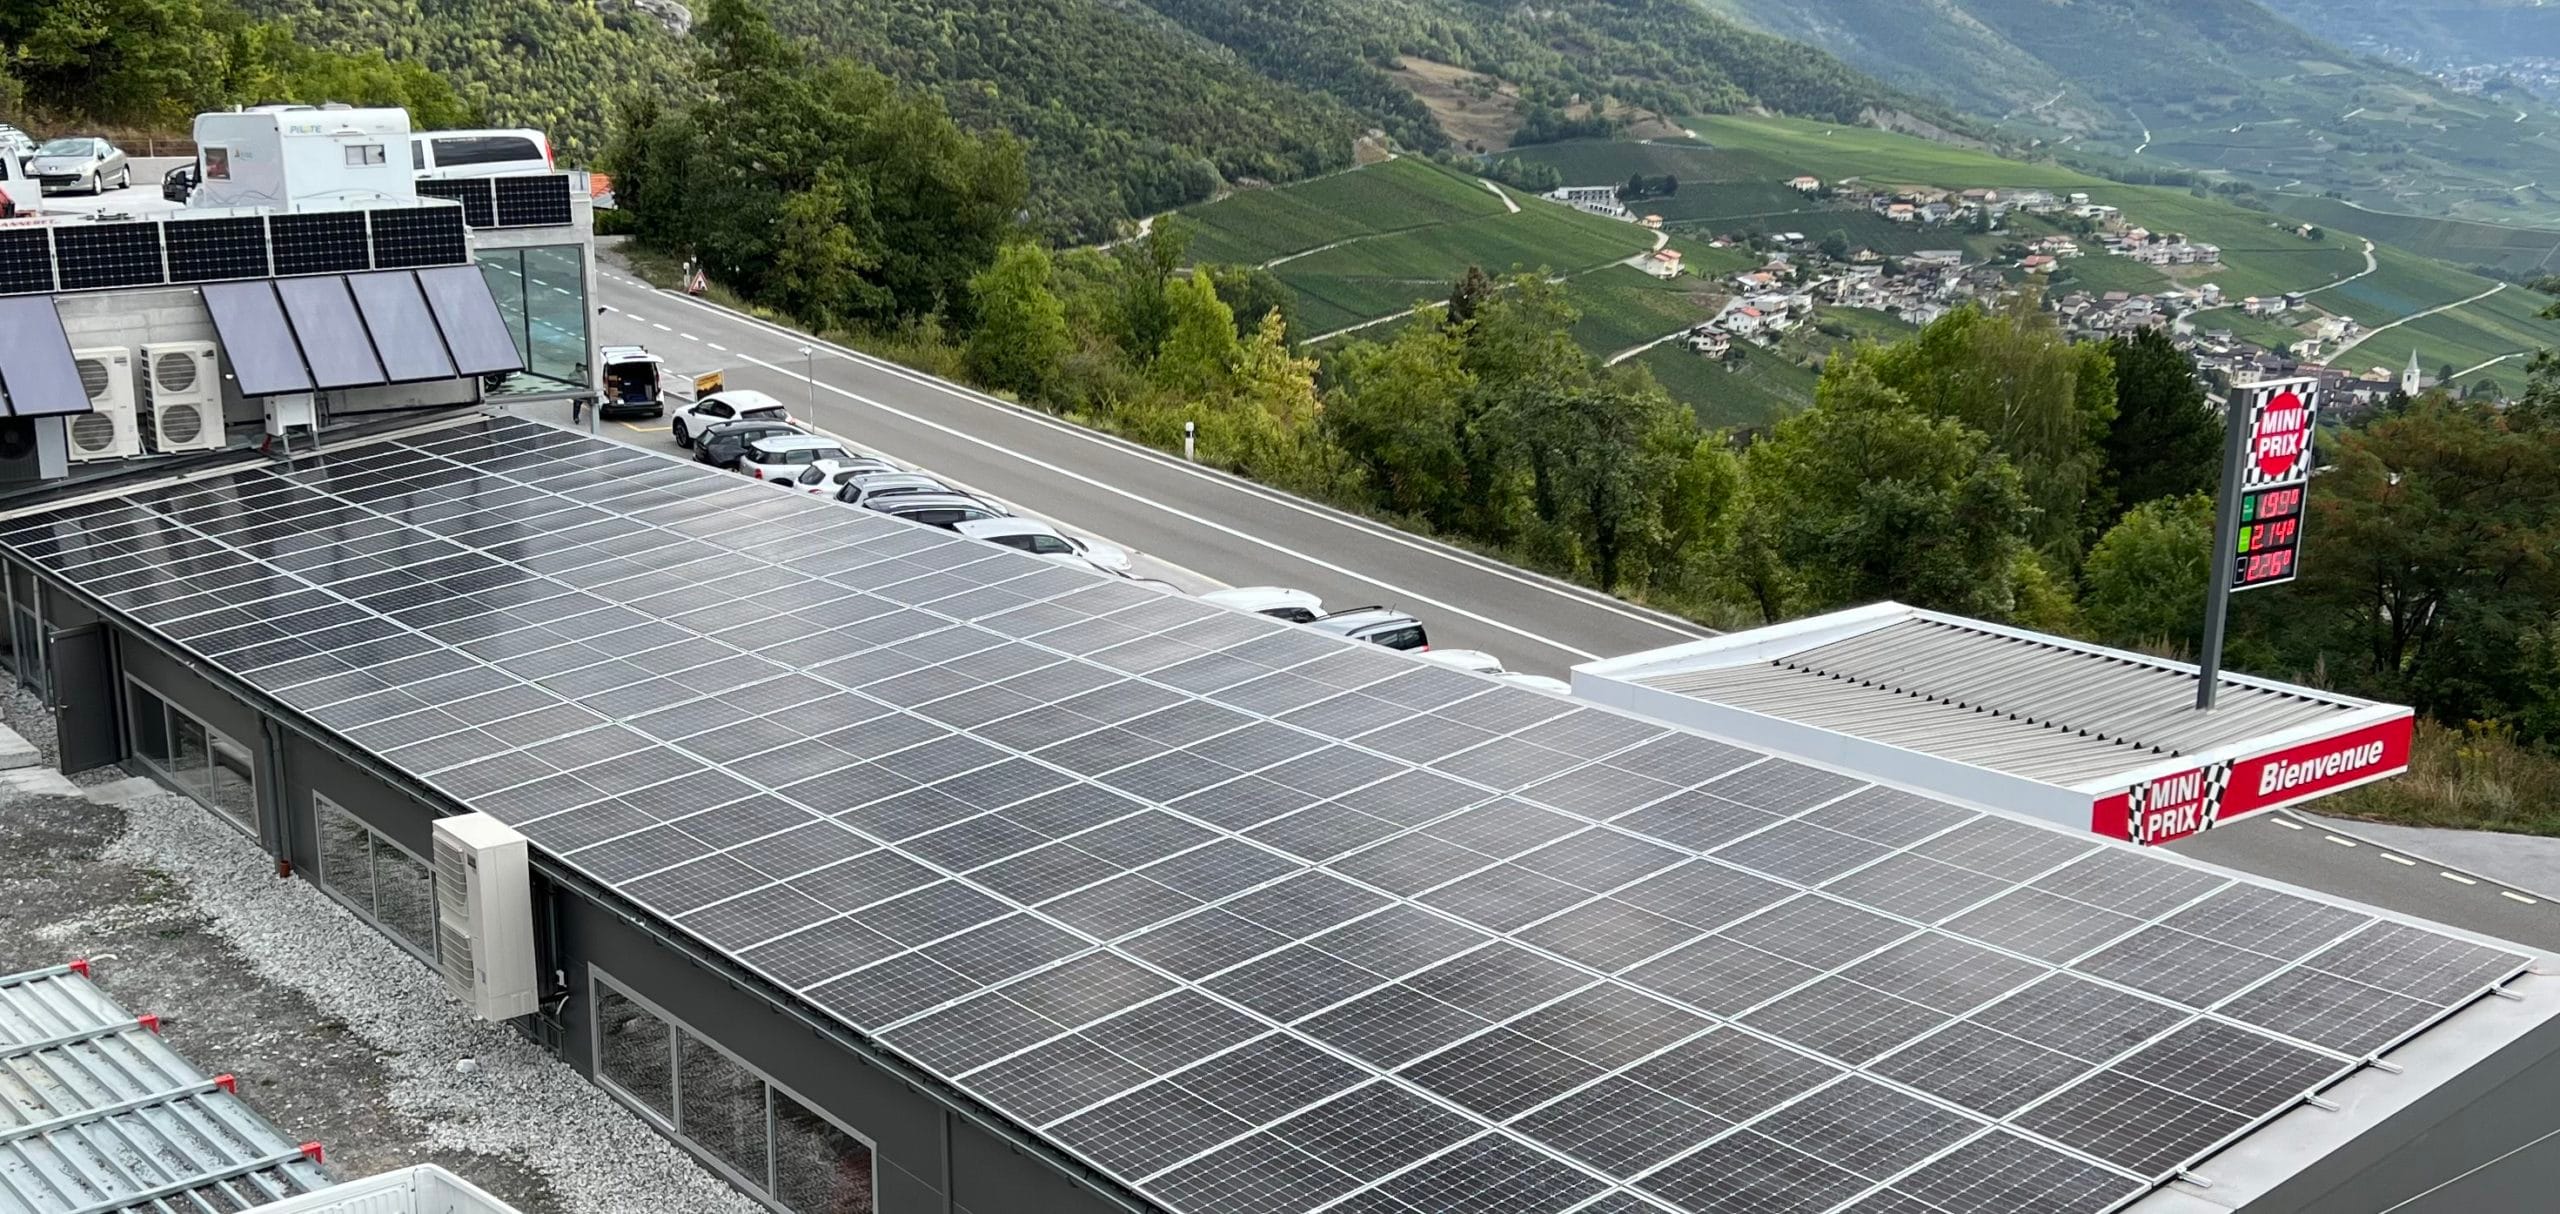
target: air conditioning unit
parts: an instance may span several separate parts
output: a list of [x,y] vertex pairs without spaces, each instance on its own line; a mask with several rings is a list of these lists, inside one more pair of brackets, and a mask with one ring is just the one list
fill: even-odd
[[432,824],[437,908],[437,963],[445,984],[483,1020],[504,1020],[532,1013],[537,1005],[527,841],[520,833],[489,815],[477,813],[438,819]]
[[91,404],[90,413],[69,415],[66,420],[70,460],[79,462],[136,457],[143,453],[134,398],[134,379],[130,350],[120,347],[81,349],[72,351],[77,372]]
[[209,342],[149,343],[140,347],[144,368],[144,381],[152,416],[152,444],[161,453],[220,449],[226,440],[216,345]]

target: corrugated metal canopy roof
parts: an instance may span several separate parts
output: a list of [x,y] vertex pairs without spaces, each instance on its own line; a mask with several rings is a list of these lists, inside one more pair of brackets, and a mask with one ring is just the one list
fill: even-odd
[[1672,672],[1639,679],[1645,685],[2032,778],[2072,784],[2161,758],[2205,750],[2349,711],[2349,705],[2246,684],[2225,683],[2215,711],[2195,712],[2196,676],[2190,671],[1923,617],[1905,620],[1765,662]]

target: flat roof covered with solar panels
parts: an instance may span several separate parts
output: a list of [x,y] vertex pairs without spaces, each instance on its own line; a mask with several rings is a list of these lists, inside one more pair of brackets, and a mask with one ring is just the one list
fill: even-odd
[[254,462],[0,518],[0,546],[151,640],[229,677],[435,799],[516,825],[545,865],[611,891],[791,1002],[961,1094],[1128,1203],[1187,1214],[1761,1211],[2091,1214],[2172,1199],[2171,1179],[2264,1126],[2295,1155],[2216,1191],[2274,1182],[2342,1141],[2306,1099],[2354,1083],[2405,1106],[2452,1071],[2369,1067],[2383,1052],[2453,1044],[2487,1053],[2554,1019],[2560,997],[2528,951],[1890,786],[1549,695],[530,422],[486,417],[417,428],[282,462]]

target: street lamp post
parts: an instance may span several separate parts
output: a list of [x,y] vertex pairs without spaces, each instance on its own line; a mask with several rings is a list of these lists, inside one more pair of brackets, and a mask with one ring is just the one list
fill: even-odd
[[808,404],[812,429],[818,429],[816,384],[814,370],[814,346],[807,344],[802,344],[798,352],[806,359],[807,368]]

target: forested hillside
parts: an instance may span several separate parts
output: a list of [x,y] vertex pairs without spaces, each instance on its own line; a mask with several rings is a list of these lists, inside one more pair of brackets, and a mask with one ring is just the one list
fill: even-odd
[[2560,111],[2450,93],[2416,74],[2356,56],[2307,32],[2254,0],[1704,0],[1711,6],[1779,35],[1803,39],[1893,83],[1946,98],[1991,121],[2011,142],[2098,153],[2141,167],[2187,167],[2235,174],[2260,186],[2333,191],[2377,208],[2496,217],[2542,210],[2549,200],[2515,188],[2521,182],[2560,181]]
[[[943,0],[781,0],[772,11],[778,29],[937,93],[963,126],[1012,132],[1029,150],[1034,222],[1058,239],[1098,238],[1116,221],[1200,200],[1238,180],[1285,181],[1348,166],[1360,132],[1378,127],[1409,148],[1435,150],[1447,141],[1415,96],[1387,75],[1401,55],[1429,59],[1519,88],[1526,119],[1554,130],[1566,108],[1605,102],[1677,115],[1760,107],[1851,122],[1870,110],[1940,111],[1887,89],[1822,52],[1738,27],[1683,0],[1570,0],[1534,10],[1466,0],[1011,0],[1000,5]],[[437,71],[493,123],[545,127],[573,158],[600,149],[615,101],[637,93],[679,100],[691,94],[692,42],[622,0],[577,5],[556,0],[242,0],[257,15],[283,20],[314,45],[378,51]]]

